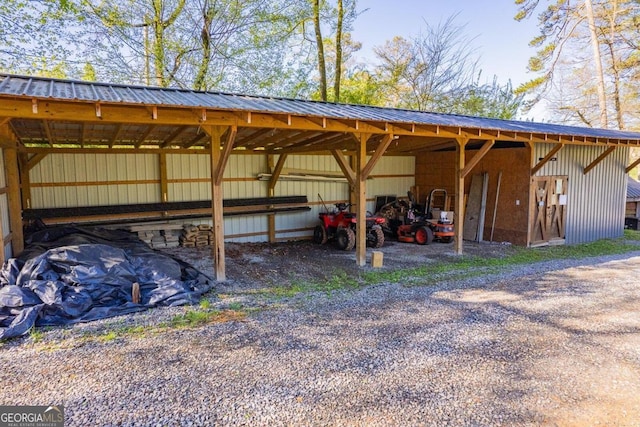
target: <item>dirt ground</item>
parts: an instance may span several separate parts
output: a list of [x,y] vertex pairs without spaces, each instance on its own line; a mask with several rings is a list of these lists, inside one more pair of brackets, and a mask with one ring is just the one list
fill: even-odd
[[[367,248],[367,265],[361,268],[356,265],[355,250],[345,251],[337,249],[331,241],[322,246],[306,240],[272,244],[266,243],[226,243],[226,276],[234,287],[247,288],[278,286],[289,284],[295,281],[317,281],[330,278],[340,272],[352,274],[372,269],[371,264],[372,248]],[[443,243],[435,242],[424,246],[387,239],[382,248],[374,249],[383,253],[383,270],[418,267],[427,264],[450,260],[457,258],[454,243]],[[205,273],[214,276],[211,254],[211,247],[166,249],[165,251],[190,263]],[[490,242],[477,243],[473,242],[464,242],[464,256],[502,257],[513,249],[510,244]]]

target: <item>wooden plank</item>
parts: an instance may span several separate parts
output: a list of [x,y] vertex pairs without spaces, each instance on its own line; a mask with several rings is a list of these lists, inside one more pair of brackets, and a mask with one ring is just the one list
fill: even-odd
[[456,177],[455,188],[456,192],[455,211],[456,218],[455,223],[455,249],[457,254],[461,255],[463,252],[463,237],[464,233],[465,201],[464,191],[465,187],[465,176],[461,173],[465,165],[465,147],[468,141],[466,138],[458,138],[456,141],[456,155],[457,159],[456,164]]
[[470,190],[465,211],[464,224],[464,236],[463,234],[464,240],[477,241],[478,237],[478,230],[481,208],[483,189],[483,175],[479,174],[472,175],[472,177]]
[[536,164],[531,170],[531,174],[532,176],[536,174],[550,159],[564,147],[564,144],[557,144],[554,148],[549,151],[545,157]]
[[495,140],[487,140],[480,149],[463,169],[461,173],[463,178],[467,176],[472,170],[488,152],[495,143]]
[[588,173],[603,160],[617,148],[617,146],[612,146],[607,149],[590,164],[584,169],[584,176]]
[[639,158],[633,162],[628,166],[625,169],[625,173],[629,173],[633,168],[640,164],[640,158]]
[[21,196],[21,203],[23,208],[31,208],[31,192],[30,177],[28,163],[28,158],[26,153],[19,153],[18,156],[20,167]]
[[161,196],[160,200],[165,203],[168,202],[168,181],[167,166],[167,162],[166,153],[160,153],[158,161],[159,161],[160,176],[160,196]]
[[22,218],[22,212],[20,188],[20,179],[19,175],[17,150],[14,148],[4,148],[4,156],[7,184],[9,190],[8,195],[9,209],[10,231],[12,234],[12,246],[13,256],[18,256],[24,249],[24,242]]
[[481,202],[480,213],[478,220],[478,225],[477,238],[476,240],[480,242],[484,240],[484,229],[486,213],[486,208],[488,188],[489,176],[487,172],[482,174],[483,179],[482,188]]
[[490,242],[493,242],[493,238],[495,227],[497,212],[499,198],[501,182],[502,175],[502,171],[500,171],[498,175],[497,185],[496,192],[494,207],[493,214],[491,231],[490,236]]

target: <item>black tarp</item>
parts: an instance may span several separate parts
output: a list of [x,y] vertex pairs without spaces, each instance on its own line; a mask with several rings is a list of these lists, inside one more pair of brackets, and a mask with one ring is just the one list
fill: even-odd
[[[156,306],[173,306],[197,303],[202,294],[213,288],[213,280],[186,263],[150,248],[133,234],[125,231],[83,227],[50,227],[27,236],[25,250],[18,257],[7,260],[0,272],[0,339],[6,339],[26,334],[33,326],[64,325],[101,319],[144,310]],[[140,304],[132,303],[132,288],[134,281],[140,285]]]

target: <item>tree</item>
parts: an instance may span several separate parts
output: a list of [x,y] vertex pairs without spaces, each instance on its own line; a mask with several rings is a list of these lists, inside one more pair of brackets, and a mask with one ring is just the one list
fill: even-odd
[[72,41],[62,30],[68,17],[74,13],[73,5],[65,0],[3,0],[0,4],[0,70],[7,72],[66,77],[71,65],[67,59],[74,56]]
[[[601,127],[609,126],[608,115],[612,110],[616,118],[616,127],[624,130],[631,111],[635,109],[632,94],[637,92],[637,81],[631,77],[638,74],[638,55],[637,45],[639,38],[638,25],[640,13],[636,0],[582,0],[578,2],[569,0],[556,0],[538,15],[541,32],[530,44],[541,48],[530,61],[528,70],[539,75],[520,87],[517,91],[533,95],[530,106],[544,98],[555,99],[551,106],[566,121],[573,121],[592,126],[598,121]],[[538,0],[515,0],[521,9],[515,19],[530,18],[537,9]],[[556,95],[560,93],[574,97],[577,102],[570,106]],[[583,78],[581,69],[587,69],[588,78]],[[584,55],[590,44],[592,55]],[[573,87],[559,87],[560,84]],[[593,111],[599,111],[595,118]]]
[[409,40],[401,37],[396,37],[381,47],[376,47],[374,51],[380,63],[376,71],[380,77],[396,94],[390,102],[395,106],[412,109],[451,112],[453,106],[472,82],[477,69],[477,59],[471,46],[471,40],[464,35],[464,28],[454,24],[455,15],[434,27],[427,24],[425,32]]

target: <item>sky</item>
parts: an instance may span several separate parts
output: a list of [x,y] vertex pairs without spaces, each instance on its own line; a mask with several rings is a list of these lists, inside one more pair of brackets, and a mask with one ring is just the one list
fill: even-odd
[[520,22],[513,19],[518,10],[513,0],[358,0],[358,9],[364,10],[355,22],[352,37],[363,45],[359,54],[360,58],[373,57],[372,48],[383,44],[397,35],[409,38],[418,34],[425,28],[425,21],[435,27],[454,14],[459,14],[454,22],[459,26],[464,25],[466,38],[473,39],[472,43],[480,59],[479,64],[484,79],[490,82],[496,74],[499,83],[504,84],[510,79],[514,88],[534,77],[526,69],[529,58],[536,52],[527,45],[539,33],[536,17]]

